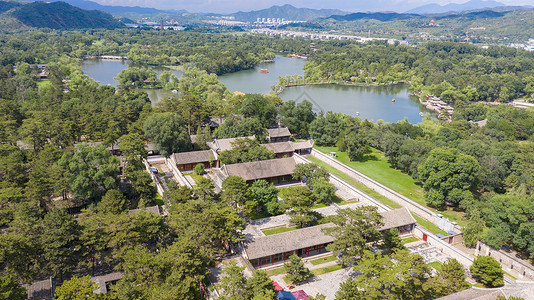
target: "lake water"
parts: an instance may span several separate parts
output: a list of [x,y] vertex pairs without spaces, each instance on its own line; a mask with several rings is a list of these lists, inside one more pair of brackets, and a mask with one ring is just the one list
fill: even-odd
[[[327,84],[325,85],[313,85],[290,87],[286,88],[279,96],[285,101],[292,100],[299,102],[303,100],[308,100],[313,103],[315,112],[321,111],[325,112],[329,111],[340,112],[376,122],[380,119],[392,123],[402,120],[406,117],[412,123],[420,123],[424,117],[420,116],[420,112],[427,113],[425,107],[419,103],[418,98],[409,94],[405,84],[389,86],[368,87]],[[391,101],[395,98],[395,102]]]
[[[423,118],[419,114],[428,112],[418,101],[416,97],[410,96],[405,85],[370,87],[348,86],[327,84],[325,85],[311,85],[286,88],[279,96],[285,101],[290,100],[301,101],[305,99],[313,102],[315,111],[336,111],[374,121],[381,119],[387,122],[395,122],[407,118],[412,123],[419,123]],[[226,85],[227,89],[233,92],[237,91],[245,93],[269,93],[272,86],[276,84],[279,76],[294,75],[303,75],[305,60],[276,56],[274,63],[262,63],[255,68],[219,76],[219,80]],[[114,60],[85,60],[82,64],[83,72],[103,85],[117,86],[118,84],[114,77],[129,66],[129,62]],[[153,104],[157,103],[164,97],[172,94],[168,91],[151,89],[146,91]],[[169,69],[162,67],[153,67],[159,76],[163,71]],[[170,71],[179,78],[183,73],[175,70]],[[260,73],[259,69],[267,69],[269,73]]]
[[[85,74],[92,78],[96,81],[101,85],[110,85],[115,87],[119,85],[118,81],[114,79],[121,71],[126,69],[130,66],[134,66],[136,65],[128,61],[120,60],[111,60],[93,59],[89,59],[82,62],[82,69]],[[179,78],[182,76],[183,72],[169,69],[164,67],[156,66],[151,66],[154,70],[159,76],[162,72],[166,70],[170,71]]]
[[[306,61],[303,59],[289,58],[282,56],[276,56],[274,63],[262,63],[253,69],[245,70],[219,76],[219,80],[226,86],[228,90],[233,92],[237,91],[245,93],[256,93],[267,94],[271,91],[271,87],[277,84],[279,76],[296,75],[303,75],[303,68]],[[269,73],[260,73],[260,69],[266,69]]]

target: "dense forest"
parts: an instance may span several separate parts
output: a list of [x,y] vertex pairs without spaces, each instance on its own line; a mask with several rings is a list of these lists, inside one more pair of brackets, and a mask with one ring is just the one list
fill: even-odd
[[[309,41],[226,33],[178,32],[130,29],[75,31],[57,31],[45,29],[0,35],[0,207],[0,291],[24,300],[22,285],[53,276],[66,283],[56,292],[68,299],[69,287],[95,289],[83,275],[98,275],[120,270],[122,278],[103,299],[201,299],[209,268],[228,250],[226,245],[242,241],[241,231],[250,219],[287,213],[293,223],[303,227],[330,221],[313,212],[312,207],[329,201],[335,192],[326,170],[314,164],[297,166],[293,179],[308,177],[306,185],[282,191],[262,180],[249,186],[243,178],[231,176],[222,183],[222,191],[216,194],[213,182],[205,177],[192,189],[168,181],[168,190],[160,197],[142,161],[147,155],[146,145],[151,142],[162,155],[205,148],[205,142],[217,138],[256,136],[256,140],[238,140],[235,149],[220,154],[229,163],[271,159],[274,154],[262,147],[267,129],[280,122],[302,138],[311,138],[319,145],[337,146],[354,160],[364,159],[371,146],[383,151],[392,165],[422,182],[429,206],[466,212],[465,241],[469,246],[481,238],[493,247],[509,246],[528,257],[533,255],[533,166],[534,112],[503,105],[489,107],[482,103],[458,105],[451,122],[431,119],[415,126],[405,121],[392,124],[369,121],[333,112],[314,114],[311,102],[282,101],[277,95],[238,95],[228,92],[215,74],[249,68],[278,52],[311,53]],[[318,43],[306,66],[306,80],[349,80],[354,74],[377,82],[410,81],[413,89],[442,96],[452,93],[451,102],[494,101],[508,88],[508,99],[531,92],[531,54],[499,46],[483,49],[463,44],[433,43],[415,48],[377,43],[365,44],[330,41]],[[129,69],[118,75],[120,87],[101,86],[81,72],[79,59],[87,55],[124,55],[141,64],[182,64],[185,74],[179,79],[163,73],[158,83],[177,91],[153,108],[146,93],[137,89],[136,83],[156,76],[143,67]],[[439,284],[446,275],[433,272],[419,257],[399,254],[399,260],[390,267],[407,276],[411,264],[421,269],[420,283],[396,287],[389,292],[401,297],[408,290],[420,291],[427,281],[433,288],[410,298],[427,299],[465,288],[463,270],[455,289]],[[261,270],[241,284],[249,300],[256,294],[274,299],[271,282]],[[364,253],[366,241],[360,234],[362,265],[385,258]],[[166,218],[143,209],[155,205],[167,205]],[[39,80],[37,63],[47,63],[48,80]],[[342,290],[359,294],[358,283],[349,279]],[[226,120],[214,132],[208,126],[212,116]],[[471,121],[488,120],[484,127],[473,125]],[[120,159],[111,152],[118,145],[122,152]],[[376,218],[376,209],[365,209]],[[192,143],[191,134],[196,134],[196,143]]]
[[475,43],[488,44],[495,44],[524,43],[530,39],[534,33],[533,9],[519,9],[512,7],[496,8],[461,12],[424,15],[385,13],[354,14],[345,16],[333,16],[326,18],[320,18],[304,23],[283,25],[283,29],[318,32],[333,32],[352,35],[388,38],[418,42],[437,40],[442,41],[463,42],[467,41]]
[[309,49],[309,42],[304,40],[295,40],[245,35],[237,33],[224,33],[218,34],[193,30],[184,32],[164,31],[149,29],[129,29],[74,31],[53,31],[45,29],[19,33],[7,32],[0,36],[2,53],[1,60],[2,65],[24,62],[31,64],[53,61],[62,55],[80,59],[89,56],[114,55],[126,56],[131,61],[142,64],[161,65],[191,65],[204,70],[210,73],[221,74],[233,72],[254,67],[259,61],[273,59],[276,52],[291,52],[302,53]]
[[[338,42],[322,46],[309,59],[305,66],[304,82],[314,83],[319,82],[330,82],[364,84],[389,84],[404,81],[409,83],[411,91],[421,95],[423,101],[425,95],[436,95],[444,101],[454,103],[468,103],[474,101],[497,101],[504,102],[534,93],[533,82],[534,53],[502,46],[492,46],[487,49],[467,44],[429,42],[416,47],[397,45],[389,45],[384,42],[364,43]],[[281,85],[288,84],[282,80]]]

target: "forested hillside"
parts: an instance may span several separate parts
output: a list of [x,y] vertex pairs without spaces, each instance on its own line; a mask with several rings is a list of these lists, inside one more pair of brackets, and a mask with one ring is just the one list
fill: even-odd
[[8,16],[12,16],[25,25],[31,27],[59,29],[86,28],[111,28],[120,27],[121,23],[117,20],[113,18],[110,14],[94,10],[89,11],[75,7],[63,2],[43,3],[45,2],[34,2],[16,7],[13,11],[7,12]]
[[446,102],[499,101],[505,102],[534,92],[532,85],[534,61],[534,53],[507,47],[492,46],[486,49],[467,44],[430,42],[416,47],[397,45],[389,45],[380,42],[364,44],[360,43],[340,43],[333,45],[326,45],[310,57],[305,67],[305,82],[316,82],[367,83],[381,84],[403,81],[409,82],[412,91],[422,95],[436,95]]
[[327,31],[334,30],[340,33],[366,36],[370,33],[374,37],[388,37],[400,39],[414,40],[418,42],[432,40],[461,42],[466,41],[477,43],[486,43],[491,44],[500,43],[508,45],[510,42],[523,43],[534,35],[534,9],[496,9],[492,10],[483,10],[427,15],[397,14],[385,14],[381,15],[376,13],[341,16],[333,16],[329,18],[314,20],[305,24],[290,24],[289,28],[304,30],[320,30]]

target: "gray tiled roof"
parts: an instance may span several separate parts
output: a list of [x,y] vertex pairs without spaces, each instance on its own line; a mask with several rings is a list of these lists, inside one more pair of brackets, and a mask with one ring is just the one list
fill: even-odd
[[291,142],[293,149],[296,150],[312,148],[314,143],[311,139],[310,141],[298,142]]
[[499,288],[493,288],[491,289],[474,287],[446,296],[437,299],[446,300],[495,300],[498,296],[502,296],[507,298],[512,297],[516,297],[524,299],[534,299],[531,295],[534,295],[534,284],[526,282],[516,282],[511,284],[507,284]]
[[295,150],[290,142],[279,142],[281,143],[276,143],[262,144],[262,146],[263,146],[269,150],[273,151],[275,154],[278,153],[283,153],[292,152]]
[[202,151],[196,151],[176,153],[173,153],[176,164],[180,165],[187,164],[192,164],[197,163],[206,162],[210,160],[214,160],[215,156],[215,155],[212,150],[204,150]]
[[268,135],[270,138],[277,137],[287,137],[291,136],[291,133],[287,127],[282,127],[284,128],[277,128],[267,129],[268,133]]
[[161,215],[161,211],[159,206],[158,205],[154,206],[153,206],[140,209],[132,209],[127,212],[134,214],[139,212],[140,211],[148,211],[153,213],[157,215]]
[[226,172],[228,176],[237,176],[241,177],[247,181],[284,176],[293,174],[296,164],[295,160],[291,157],[287,158],[284,158],[259,161],[235,164],[225,166]]
[[401,208],[389,211],[383,212],[380,214],[383,216],[383,220],[384,224],[379,230],[384,230],[398,227],[402,226],[416,223],[416,221],[406,207]]
[[292,251],[304,248],[327,243],[334,241],[334,237],[324,234],[320,229],[336,226],[330,222],[328,224],[324,224],[296,230],[267,236],[253,238],[250,242],[245,243],[245,249],[249,259],[254,259],[285,252]]
[[231,138],[223,139],[214,139],[213,142],[207,142],[206,144],[214,151],[219,152],[233,149],[233,147],[232,143],[237,139],[243,139],[247,138],[251,139],[255,139],[255,136],[250,136],[246,137]]
[[275,153],[282,153],[291,152],[302,149],[309,149],[313,148],[313,142],[308,141],[302,142],[294,142],[288,141],[290,142],[281,142],[265,144],[261,145]]

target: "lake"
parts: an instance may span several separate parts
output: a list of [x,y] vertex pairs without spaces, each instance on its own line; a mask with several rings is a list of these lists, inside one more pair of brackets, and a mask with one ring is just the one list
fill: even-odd
[[[279,96],[285,101],[292,100],[301,101],[306,99],[314,103],[314,111],[336,111],[374,121],[381,119],[387,122],[395,122],[407,118],[412,123],[418,123],[424,118],[420,116],[420,112],[428,113],[424,106],[420,104],[416,97],[410,95],[405,85],[382,86],[374,87],[349,86],[330,84],[323,85],[309,85],[286,88]],[[219,80],[232,92],[237,91],[245,93],[269,93],[272,86],[276,84],[279,76],[294,75],[303,75],[303,68],[305,63],[304,59],[289,58],[277,55],[274,62],[259,64],[256,68],[223,75],[219,76]],[[103,85],[117,86],[118,82],[113,78],[131,64],[127,61],[109,60],[85,60],[82,64],[83,72]],[[146,91],[153,104],[158,103],[162,98],[171,94],[169,91],[151,89]],[[152,67],[159,74],[168,69],[164,67]],[[184,73],[174,70],[170,71],[179,78]],[[259,69],[266,69],[269,73],[260,73]]]
[[[297,102],[304,100],[308,100],[313,103],[315,112],[321,111],[325,112],[329,111],[340,112],[376,122],[380,119],[392,123],[408,118],[409,122],[414,123],[420,123],[424,117],[420,116],[420,112],[426,113],[428,112],[422,104],[420,104],[417,97],[409,94],[406,85],[402,84],[387,86],[352,86],[329,84],[324,85],[312,85],[288,87],[279,95],[284,101],[293,100]],[[395,102],[391,101],[395,98]]]
[[[118,81],[114,79],[121,71],[126,69],[130,66],[137,66],[129,61],[121,60],[113,60],[91,59],[87,59],[82,62],[82,71],[87,75],[92,78],[96,81],[101,85],[108,85],[116,87],[120,84]],[[166,70],[170,71],[179,78],[182,76],[183,72],[169,69],[164,67],[156,66],[152,66],[153,70],[159,75]]]
[[[279,76],[296,75],[303,75],[303,68],[306,61],[303,59],[289,58],[279,55],[275,57],[275,62],[267,63],[261,63],[253,69],[245,70],[219,76],[219,80],[226,86],[228,90],[233,92],[237,91],[245,93],[256,93],[267,94],[271,91],[271,87],[277,84]],[[260,73],[260,69],[266,69],[269,73]]]

